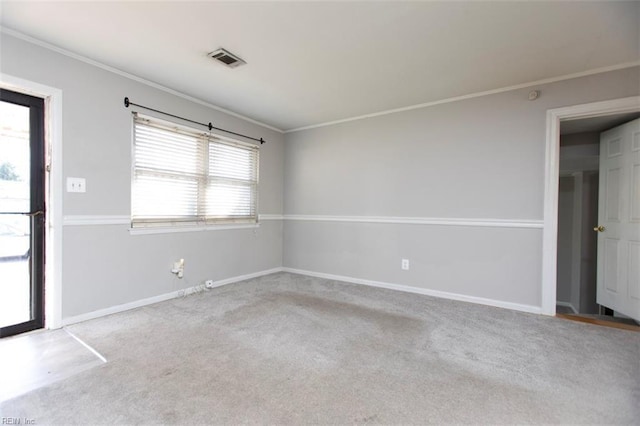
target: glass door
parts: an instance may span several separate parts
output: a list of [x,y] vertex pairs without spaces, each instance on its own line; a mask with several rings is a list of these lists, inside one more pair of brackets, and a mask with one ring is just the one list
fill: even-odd
[[0,338],[44,327],[44,259],[45,237],[45,166],[44,143],[44,99],[6,90],[0,88]]

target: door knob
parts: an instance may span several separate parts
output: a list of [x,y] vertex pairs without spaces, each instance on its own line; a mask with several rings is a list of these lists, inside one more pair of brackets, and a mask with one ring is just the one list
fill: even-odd
[[599,232],[603,232],[605,231],[605,227],[601,225],[598,226],[593,228],[594,231]]

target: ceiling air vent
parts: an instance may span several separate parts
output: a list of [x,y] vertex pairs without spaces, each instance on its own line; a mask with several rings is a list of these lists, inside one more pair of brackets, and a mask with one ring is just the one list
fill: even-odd
[[220,48],[206,55],[220,62],[229,67],[234,68],[241,65],[246,64],[246,62],[237,56],[222,48]]

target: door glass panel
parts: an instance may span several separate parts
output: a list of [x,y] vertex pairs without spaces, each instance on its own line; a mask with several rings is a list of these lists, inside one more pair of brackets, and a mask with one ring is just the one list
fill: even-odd
[[31,221],[29,216],[8,213],[28,213],[30,209],[30,108],[7,102],[0,101],[0,328],[34,319],[31,307],[30,247]]

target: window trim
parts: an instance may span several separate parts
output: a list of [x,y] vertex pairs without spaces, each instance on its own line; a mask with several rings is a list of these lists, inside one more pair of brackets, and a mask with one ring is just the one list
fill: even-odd
[[130,226],[128,230],[130,235],[171,234],[172,233],[193,232],[221,231],[230,230],[244,230],[253,229],[254,231],[260,228],[261,223],[259,222],[242,223],[232,224],[189,225],[171,226],[132,227]]
[[[259,229],[259,199],[260,145],[241,141],[210,131],[202,131],[189,126],[162,119],[152,115],[142,114],[136,111],[132,111],[131,127],[131,160],[129,225],[129,231],[131,235],[153,234],[202,231],[240,229]],[[152,126],[190,136],[205,138],[205,148],[207,153],[204,162],[209,163],[209,142],[217,142],[224,145],[240,147],[244,149],[248,148],[255,151],[256,158],[255,171],[255,186],[254,215],[246,217],[212,218],[195,217],[182,219],[178,217],[168,219],[164,221],[139,219],[134,222],[133,213],[134,194],[133,190],[136,177],[136,121],[141,119],[150,122]],[[202,181],[197,184],[202,186]]]

